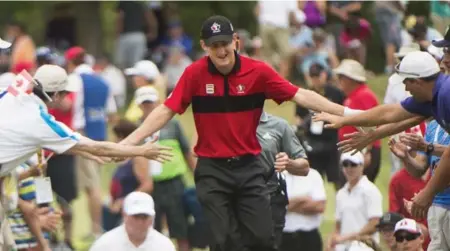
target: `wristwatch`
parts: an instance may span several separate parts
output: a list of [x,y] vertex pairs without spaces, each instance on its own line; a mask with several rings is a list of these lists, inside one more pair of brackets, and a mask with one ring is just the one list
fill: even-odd
[[434,151],[434,145],[435,144],[431,143],[427,145],[426,149],[426,153],[427,155],[431,155]]

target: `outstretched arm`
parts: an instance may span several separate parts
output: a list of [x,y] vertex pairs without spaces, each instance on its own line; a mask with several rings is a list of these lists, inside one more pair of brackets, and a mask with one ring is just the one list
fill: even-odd
[[349,138],[338,143],[339,149],[340,151],[345,152],[356,150],[360,151],[361,150],[371,143],[377,140],[405,131],[405,130],[421,123],[426,118],[419,116],[417,116],[398,123],[393,123],[382,126],[373,131],[365,132],[357,132],[350,135],[345,135],[349,137]]
[[418,116],[415,114],[411,113],[406,110],[399,104],[385,104],[373,108],[361,113],[354,115],[339,118],[320,114],[316,115],[314,119],[316,120],[329,122],[328,128],[339,128],[345,126],[356,126],[369,127],[382,125],[392,123],[399,122]]
[[86,152],[90,154],[98,156],[115,157],[137,157],[141,156],[149,159],[153,159],[157,161],[163,162],[170,159],[171,155],[169,152],[170,148],[162,146],[155,145],[150,142],[143,145],[137,146],[116,144],[116,143],[101,141],[95,141],[83,136],[81,136],[80,140],[75,146],[68,150],[68,153],[77,154],[77,152]]
[[325,112],[340,116],[344,116],[345,107],[339,104],[329,101],[328,99],[313,91],[301,88],[299,88],[297,92],[293,98],[292,101],[303,107],[313,110],[317,112]]
[[142,141],[159,130],[166,125],[169,120],[172,119],[175,114],[176,113],[165,105],[161,104],[156,108],[150,114],[138,128],[125,139],[119,143],[130,145],[135,145]]

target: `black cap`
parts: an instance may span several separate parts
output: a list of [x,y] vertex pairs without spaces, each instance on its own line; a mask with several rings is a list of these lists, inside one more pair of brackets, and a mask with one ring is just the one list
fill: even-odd
[[450,47],[450,26],[449,26],[446,31],[445,36],[444,34],[444,39],[440,40],[433,40],[432,43],[435,47],[441,48],[446,47]]
[[201,39],[204,40],[206,45],[208,46],[215,42],[231,42],[233,38],[234,30],[233,26],[230,20],[224,16],[220,16],[216,15],[208,18],[203,24],[201,30]]
[[325,72],[325,68],[322,64],[316,63],[314,64],[312,64],[309,69],[309,73],[310,77],[316,77],[320,76],[320,75],[324,70]]
[[386,212],[381,218],[377,227],[378,228],[385,226],[390,226],[395,227],[395,224],[404,218],[403,216],[397,213],[390,212]]

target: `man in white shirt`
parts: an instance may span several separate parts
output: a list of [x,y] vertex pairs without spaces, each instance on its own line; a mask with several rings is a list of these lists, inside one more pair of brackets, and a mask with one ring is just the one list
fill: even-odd
[[382,214],[382,196],[378,188],[363,175],[364,169],[364,156],[360,151],[355,154],[347,153],[342,153],[340,163],[347,182],[338,192],[336,196],[336,228],[328,244],[328,250],[343,251],[350,247],[353,242],[367,235],[372,235],[373,240],[379,244],[379,236],[376,232],[376,227]]
[[[102,160],[95,156],[126,157],[142,156],[152,159],[157,159],[162,157],[161,161],[165,158],[162,149],[168,149],[164,147],[156,147],[150,143],[136,147],[125,147],[109,142],[98,142],[75,133],[63,124],[55,120],[47,111],[47,106],[63,98],[67,92],[72,92],[77,90],[76,86],[68,84],[66,71],[57,65],[42,65],[37,71],[33,78],[27,74],[22,74],[5,90],[0,93],[0,112],[5,119],[0,120],[0,182],[18,166],[27,160],[41,148],[47,149],[57,153],[68,153],[82,155],[100,161]],[[0,237],[0,250],[6,250],[7,244]],[[5,190],[2,185],[0,189],[3,199]],[[34,82],[38,85],[34,88],[30,85]],[[0,211],[4,210],[0,204]],[[0,232],[5,232],[4,227]]]
[[57,65],[43,65],[37,71],[33,80],[39,83],[39,87],[33,89],[34,95],[25,92],[21,93],[17,88],[8,89],[0,93],[0,112],[5,119],[0,120],[0,176],[4,176],[36,153],[39,148],[44,148],[59,153],[67,153],[78,154],[99,160],[93,156],[124,157],[142,156],[151,159],[163,160],[165,155],[160,151],[166,147],[156,147],[149,144],[136,147],[126,147],[109,142],[98,142],[73,132],[63,124],[57,121],[47,113],[47,105],[51,105],[52,101],[47,100],[46,96],[56,101],[61,98],[68,92],[76,91],[76,86],[68,84],[66,71]]
[[123,212],[124,224],[104,234],[94,243],[90,249],[90,251],[135,251],[176,251],[175,247],[171,240],[157,231],[152,227],[153,221],[155,215],[154,202],[151,196],[142,192],[131,192],[124,200]]
[[284,172],[289,200],[288,211],[285,218],[286,219],[282,237],[282,244],[280,250],[283,251],[306,250],[311,251],[322,251],[322,240],[319,230],[322,220],[322,216],[325,209],[326,199],[326,194],[323,180],[319,172],[311,168],[306,176],[299,176],[293,175],[288,172]]
[[[396,72],[389,77],[388,81],[388,85],[385,92],[384,101],[385,104],[398,104],[406,98],[411,95],[405,90],[405,86],[402,82],[401,79]],[[412,44],[402,46],[398,52],[394,54],[398,64],[406,54],[413,51],[420,51],[420,46],[415,43],[410,43]],[[391,169],[391,174],[393,174],[397,171],[401,169],[401,162],[399,158],[394,155],[395,154],[390,153]],[[419,131],[421,126],[416,126],[419,127]]]

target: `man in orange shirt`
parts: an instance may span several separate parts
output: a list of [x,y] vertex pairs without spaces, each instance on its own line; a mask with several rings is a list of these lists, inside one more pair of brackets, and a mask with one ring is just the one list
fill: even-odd
[[10,69],[14,69],[17,63],[24,62],[35,62],[36,58],[36,52],[35,45],[31,37],[27,34],[23,25],[17,22],[12,22],[7,25],[7,40],[12,42],[10,62]]

